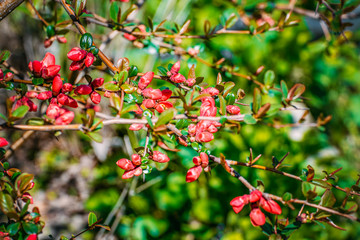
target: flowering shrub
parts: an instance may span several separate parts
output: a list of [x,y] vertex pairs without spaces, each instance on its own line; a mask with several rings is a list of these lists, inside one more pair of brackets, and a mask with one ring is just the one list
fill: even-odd
[[[129,157],[122,156],[111,163],[111,168],[121,172],[121,179],[131,179],[131,186],[136,186],[138,177],[145,182],[141,189],[151,185],[157,170],[180,172],[175,153],[184,154],[193,163],[186,162],[187,173],[182,173],[181,180],[192,186],[202,182],[200,174],[209,179],[218,174],[214,167],[222,168],[229,178],[236,178],[247,190],[236,187],[230,191],[232,200],[227,203],[237,215],[249,204],[251,225],[261,227],[264,234],[271,239],[287,239],[305,223],[325,224],[342,229],[330,219],[336,216],[360,222],[355,214],[357,204],[348,200],[359,196],[359,179],[351,186],[343,187],[334,180],[341,168],[329,173],[315,175],[315,170],[310,164],[298,175],[283,170],[288,153],[280,160],[272,158],[271,167],[255,164],[262,156],[253,157],[252,148],[246,161],[228,159],[221,151],[220,140],[223,134],[233,133],[234,139],[242,127],[266,125],[270,128],[313,127],[323,130],[332,117],[319,115],[316,122],[304,122],[309,110],[303,107],[309,100],[306,96],[306,86],[302,83],[276,81],[275,72],[258,65],[253,73],[242,74],[223,57],[211,63],[204,60],[199,46],[192,46],[185,50],[183,40],[200,39],[209,43],[220,36],[248,34],[252,37],[273,32],[280,34],[287,28],[295,28],[299,20],[295,14],[310,14],[293,3],[287,5],[262,3],[254,4],[255,10],[249,14],[247,7],[230,0],[239,11],[222,18],[221,26],[213,28],[208,20],[203,25],[203,33],[199,35],[191,31],[191,20],[186,21],[182,26],[165,24],[166,20],[156,24],[149,18],[147,25],[131,18],[142,4],[133,1],[126,6],[113,0],[109,8],[110,19],[106,19],[88,9],[86,0],[67,1],[61,0],[48,6],[54,18],[45,19],[38,7],[29,1],[31,11],[42,23],[46,30],[45,47],[50,47],[55,40],[66,45],[67,30],[71,27],[79,33],[78,42],[71,43],[74,47],[66,46],[66,59],[57,59],[54,54],[47,52],[41,61],[33,60],[28,64],[28,74],[22,74],[9,64],[10,51],[3,50],[0,55],[0,87],[6,90],[10,96],[6,101],[1,130],[25,130],[24,136],[17,140],[0,137],[1,154],[0,207],[7,220],[0,224],[0,236],[5,239],[37,239],[43,231],[45,223],[38,207],[29,207],[35,203],[31,191],[35,184],[33,175],[12,167],[8,157],[35,131],[55,132],[55,136],[62,139],[65,132],[78,131],[95,143],[105,142],[100,131],[110,126],[127,125],[120,131],[126,131],[127,140],[123,141]],[[95,33],[86,32],[90,23],[118,32],[136,48],[145,49],[157,43],[160,54],[164,49],[178,58],[166,67],[158,65],[158,72],[140,70],[136,63],[123,56],[115,61],[103,52],[103,46],[112,39],[103,40]],[[295,197],[282,189],[275,193],[265,191],[265,186],[273,184],[258,180],[256,187],[254,179],[234,169],[238,166],[263,170],[287,177],[300,183],[303,196]],[[123,213],[119,209],[126,195],[135,193],[134,187],[127,186],[115,204],[117,211],[112,230],[108,226],[115,213],[111,212],[103,225],[92,212],[88,215],[87,228],[69,238],[61,235],[61,239],[74,239],[85,232],[96,229],[99,239],[105,236],[103,231],[108,230],[113,235]],[[342,16],[358,5],[330,4],[322,0],[318,5],[322,19],[327,19],[329,13],[335,14],[334,5],[338,6]],[[197,69],[200,63],[217,71],[216,83],[202,77]],[[252,86],[251,94],[246,95],[235,77],[248,81]],[[299,120],[287,121],[287,112],[305,110]],[[341,206],[336,206],[335,190],[343,193]],[[234,24],[237,20],[246,25],[246,30],[237,29]],[[346,25],[340,24],[340,39],[346,39],[344,32]],[[142,227],[151,231],[152,221],[144,221]],[[172,199],[170,193],[159,206],[172,205],[165,199]],[[290,214],[292,210],[300,211],[295,218]],[[60,10],[66,19],[56,17]],[[222,184],[209,180],[210,185]],[[154,238],[162,235],[152,232]],[[277,10],[285,10],[278,16]]]

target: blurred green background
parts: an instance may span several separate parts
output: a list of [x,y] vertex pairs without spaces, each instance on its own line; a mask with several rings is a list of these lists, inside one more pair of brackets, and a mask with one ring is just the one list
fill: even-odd
[[[153,170],[145,179],[121,180],[122,170],[114,165],[118,159],[131,156],[133,147],[144,146],[144,133],[129,133],[124,126],[112,126],[102,130],[104,142],[100,144],[92,142],[81,133],[65,132],[57,138],[48,133],[36,133],[9,162],[36,175],[35,205],[40,207],[44,219],[47,223],[42,240],[49,234],[56,236],[77,232],[86,227],[87,212],[92,211],[105,221],[112,216],[108,224],[112,227],[113,239],[267,239],[260,229],[251,226],[248,207],[236,216],[229,203],[234,197],[248,193],[247,189],[238,181],[229,176],[221,167],[215,167],[208,176],[202,173],[198,181],[191,183],[185,183],[186,170],[193,166],[192,158],[197,153],[182,146],[179,153],[169,153],[171,161],[164,171]],[[281,32],[269,32],[259,35],[218,36],[210,41],[196,40],[183,40],[181,46],[185,48],[197,46],[203,50],[198,56],[210,62],[224,57],[226,64],[238,66],[239,72],[246,74],[254,73],[261,64],[275,72],[277,84],[283,79],[290,87],[296,83],[306,84],[304,107],[309,107],[312,122],[322,113],[333,117],[324,130],[306,127],[274,129],[263,124],[243,125],[239,133],[234,130],[218,133],[208,147],[216,157],[222,152],[228,159],[245,161],[251,147],[255,155],[262,154],[259,164],[271,166],[271,156],[279,158],[289,152],[284,164],[289,164],[285,171],[300,176],[302,169],[309,165],[315,168],[317,177],[323,178],[323,170],[330,172],[340,168],[338,186],[349,187],[356,181],[359,170],[360,83],[359,32],[355,29],[350,34],[348,42],[339,41],[333,34],[330,40],[325,40],[318,22],[294,14],[293,18],[301,20],[298,26],[287,28]],[[66,53],[78,43],[79,35],[72,32],[66,35],[69,43],[60,45],[56,42],[48,49],[44,50],[42,42],[46,34],[40,22],[31,16],[28,5],[24,4],[0,23],[4,37],[0,40],[0,48],[12,50],[11,64],[25,71],[29,60],[41,60],[47,50],[54,53],[62,66],[62,76],[66,78],[70,62],[66,58]],[[152,0],[146,1],[134,18],[138,21],[146,23],[148,15],[156,24],[164,19],[168,19],[167,27],[171,27],[174,22],[181,25],[188,19],[192,19],[190,33],[202,34],[204,21],[209,20],[214,27],[221,23],[220,16],[228,16],[237,9],[230,1],[220,0]],[[156,67],[175,62],[179,58],[171,53],[160,53],[157,44],[149,43],[143,50],[134,47],[119,34],[103,50],[114,59],[125,56],[143,72],[152,70],[157,73]],[[348,231],[337,230],[327,225],[305,224],[291,236],[294,239],[356,239],[360,237],[359,225],[343,218],[331,217],[333,221]],[[259,179],[265,184],[265,191],[278,195],[289,192],[302,200],[301,183],[289,178],[264,171],[242,167],[235,168],[255,186]],[[184,56],[181,71],[186,77],[190,64],[197,63],[196,76],[203,76],[209,84],[215,84],[217,71]],[[244,79],[222,74],[224,81],[232,80],[248,94],[243,102],[249,103],[252,99],[253,83]],[[108,0],[91,1],[87,0],[87,9],[108,18],[110,4]],[[302,111],[284,112],[281,117],[289,122],[296,121],[301,117]],[[108,34],[110,30],[89,23],[86,28],[95,35]],[[293,222],[301,206],[294,210],[284,207],[282,217],[287,217]],[[106,239],[96,230],[85,234],[79,239]],[[34,1],[41,14],[51,16],[49,5],[42,7],[42,1]],[[297,6],[315,10],[315,1],[299,1]],[[251,13],[254,3],[263,1],[243,1],[247,13]],[[339,206],[346,195],[339,191],[333,191],[338,201],[335,206]],[[109,75],[94,70],[90,76],[111,79]],[[57,11],[59,19],[69,19],[58,4]],[[281,13],[275,10],[271,15],[276,21]],[[19,133],[10,133],[13,140],[19,137]],[[122,9],[126,9],[130,4],[119,3]],[[101,107],[106,110],[106,102]],[[263,72],[258,78],[263,79]]]

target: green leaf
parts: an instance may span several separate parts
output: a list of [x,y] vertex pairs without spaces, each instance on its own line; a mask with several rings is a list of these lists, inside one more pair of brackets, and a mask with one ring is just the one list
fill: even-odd
[[134,93],[136,91],[136,87],[130,85],[130,84],[125,83],[121,85],[121,89],[124,90],[125,93],[130,94]]
[[33,78],[32,81],[33,84],[36,85],[40,85],[44,83],[44,79],[42,78]]
[[166,76],[168,71],[167,70],[165,67],[160,66],[158,67],[157,68],[160,74]]
[[13,223],[7,226],[7,232],[8,232],[10,236],[13,236],[19,231],[20,227],[20,222],[17,222]]
[[281,87],[283,95],[284,100],[286,97],[287,99],[288,91],[288,90],[286,82],[283,80],[281,80]]
[[224,90],[223,95],[225,98],[229,92],[234,88],[235,84],[234,82],[226,82],[224,86],[224,89],[223,92]]
[[151,129],[155,128],[154,127],[154,125],[153,125],[151,117],[149,115],[145,115],[145,119],[146,119]]
[[17,217],[17,214],[14,205],[14,201],[10,194],[4,193],[3,191],[1,192],[0,193],[0,207],[2,212],[9,217]]
[[137,76],[138,72],[138,70],[137,66],[133,65],[130,67],[130,69],[128,75],[129,77],[133,77]]
[[259,110],[261,106],[262,98],[259,87],[254,89],[253,99],[253,103],[252,107],[253,113],[255,113],[256,114]]
[[110,7],[110,18],[115,22],[117,22],[117,16],[119,11],[119,7],[118,2],[116,2],[116,1],[112,3]]
[[88,216],[88,225],[91,226],[97,222],[97,218],[95,214],[92,212],[90,212]]
[[292,194],[288,192],[287,192],[283,194],[282,198],[284,201],[288,201],[292,199]]
[[26,203],[22,209],[20,213],[20,216],[25,216],[23,215],[27,212],[29,204],[30,204],[30,199],[28,199]]
[[102,143],[103,142],[103,138],[101,134],[97,132],[87,132],[86,135],[94,141],[100,143]]
[[324,193],[321,198],[321,200],[319,204],[322,206],[330,208],[333,207],[336,202],[336,199],[334,195],[331,190],[327,189]]
[[8,59],[11,55],[10,51],[6,50],[2,50],[4,51],[1,51],[0,58],[0,63],[4,63],[3,62],[8,60]]
[[297,222],[299,221],[295,222],[286,226],[282,231],[281,229],[281,234],[282,234],[288,237],[289,236],[295,231],[300,228],[301,224],[301,222]]
[[176,124],[176,128],[181,129],[185,128],[189,125],[189,121],[186,119],[181,119],[179,120],[178,120]]
[[220,106],[219,112],[221,115],[225,115],[226,113],[226,105],[225,100],[223,96],[219,95],[218,98],[219,98]]
[[90,33],[86,33],[82,35],[80,41],[80,47],[83,49],[87,49],[91,47],[93,43],[93,38],[91,34]]
[[121,112],[121,114],[127,113],[132,111],[136,111],[138,108],[136,104],[134,103],[130,103],[132,104],[128,104],[124,107],[123,108]]
[[265,72],[264,78],[264,82],[267,87],[271,87],[273,85],[275,78],[275,73],[271,70],[269,70]]
[[27,224],[26,222],[24,223],[24,222],[22,223],[24,231],[28,234],[37,234],[39,229],[38,229],[37,225],[29,222]]
[[48,25],[46,28],[46,33],[48,37],[49,38],[50,38],[55,35],[55,27],[52,25]]
[[26,123],[29,125],[40,126],[45,124],[43,123],[45,123],[43,119],[39,118],[30,118],[32,119],[28,119]]
[[248,114],[247,113],[244,117],[244,122],[247,124],[256,124],[257,121],[256,120],[252,115]]
[[111,91],[119,91],[119,87],[118,84],[110,82],[106,83],[105,82],[104,87],[105,89]]
[[155,128],[156,128],[162,125],[166,125],[168,123],[174,118],[176,114],[176,110],[173,108],[169,108],[171,109],[168,109],[162,112],[159,117],[157,123],[156,121]]
[[24,105],[19,107],[14,111],[12,113],[12,117],[20,118],[24,117],[27,112],[28,112],[29,108],[28,106]]
[[4,119],[7,123],[8,119],[5,115],[4,116],[1,112],[0,114],[0,118]]
[[15,190],[20,192],[22,194],[26,192],[29,188],[34,178],[34,175],[32,174],[26,173],[22,173],[22,174],[18,176],[15,182]]

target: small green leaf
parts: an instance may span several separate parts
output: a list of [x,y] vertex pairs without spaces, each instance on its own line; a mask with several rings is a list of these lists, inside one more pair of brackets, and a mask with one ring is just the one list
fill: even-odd
[[91,226],[97,222],[97,218],[95,214],[92,212],[90,212],[88,216],[88,225]]
[[283,95],[284,100],[286,97],[287,99],[288,94],[288,90],[286,82],[283,80],[281,80],[281,87]]
[[37,225],[29,222],[28,223],[24,222],[26,223],[22,223],[24,231],[28,234],[37,234],[39,229],[38,229]]
[[90,33],[86,33],[82,35],[80,41],[80,47],[83,49],[87,49],[91,47],[93,43],[93,38],[91,34]]
[[292,199],[292,194],[288,192],[287,192],[283,194],[282,198],[284,201],[288,201]]
[[29,108],[28,106],[24,105],[19,107],[14,111],[12,113],[12,117],[20,118],[24,117],[27,112],[28,112]]
[[109,91],[119,91],[119,87],[118,84],[110,82],[104,84],[104,88]]
[[27,120],[27,124],[29,125],[40,126],[45,124],[43,123],[45,123],[43,119],[39,118],[32,118]]
[[100,143],[104,142],[103,141],[102,135],[100,133],[96,132],[87,132],[86,135],[94,141]]
[[331,190],[327,189],[324,193],[321,198],[321,200],[319,204],[322,206],[330,208],[333,207],[336,202],[336,199],[334,195]]
[[4,51],[1,51],[0,58],[0,63],[4,63],[3,62],[8,60],[8,59],[11,55],[10,51],[6,50],[2,50]]
[[267,87],[271,87],[273,85],[275,78],[275,73],[271,70],[269,70],[265,72],[264,78],[264,82]]
[[159,117],[157,123],[156,121],[155,128],[156,128],[162,125],[164,125],[168,123],[174,118],[176,114],[176,110],[173,108],[169,108],[171,109],[168,109],[162,112]]
[[166,76],[168,71],[167,70],[167,69],[161,66],[157,67],[157,68],[160,74]]
[[257,121],[256,120],[252,115],[248,114],[247,113],[244,117],[244,122],[247,124],[256,124]]
[[110,9],[110,18],[115,22],[117,22],[117,16],[119,11],[119,7],[118,2],[115,1],[111,4]]
[[129,77],[133,77],[137,76],[138,72],[138,70],[137,66],[133,65],[130,67],[130,69],[128,75]]
[[253,99],[253,103],[252,107],[253,113],[255,113],[256,114],[259,110],[261,106],[262,98],[259,87],[254,89]]
[[8,232],[10,236],[13,236],[19,231],[20,227],[20,222],[17,222],[13,223],[7,226],[7,232]]
[[229,92],[234,88],[235,84],[234,82],[226,82],[224,86],[223,95],[225,98]]
[[131,111],[135,112],[138,108],[136,104],[134,103],[130,103],[132,104],[128,104],[124,107],[123,108],[121,112],[121,114],[126,114],[124,113],[133,112]]
[[218,97],[220,102],[220,107],[219,112],[221,115],[225,115],[226,113],[226,105],[225,100],[223,96],[219,95]]
[[48,37],[49,38],[50,38],[55,35],[55,27],[52,25],[48,25],[46,28],[46,33]]

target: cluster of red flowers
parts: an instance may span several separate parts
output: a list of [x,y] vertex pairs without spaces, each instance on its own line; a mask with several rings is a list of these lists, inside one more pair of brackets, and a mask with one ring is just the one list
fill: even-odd
[[175,83],[184,83],[188,86],[191,87],[195,84],[196,80],[195,78],[191,78],[187,79],[181,74],[179,73],[181,65],[180,66],[180,61],[177,61],[171,68],[169,72],[167,74],[171,81]]
[[186,182],[192,182],[198,179],[203,169],[206,172],[210,171],[209,163],[209,159],[207,154],[203,152],[201,152],[200,155],[193,158],[193,162],[195,165],[195,166],[189,169],[186,176]]
[[78,47],[75,47],[68,52],[67,57],[71,60],[73,61],[70,66],[69,68],[71,71],[82,70],[86,67],[90,67],[93,63],[95,59],[95,57],[92,53],[82,49]]
[[253,226],[260,226],[264,225],[266,220],[265,217],[264,213],[260,210],[260,206],[262,208],[269,213],[278,215],[282,212],[281,208],[274,200],[265,198],[262,193],[262,192],[258,190],[254,190],[248,195],[239,196],[233,199],[230,203],[235,213],[239,213],[243,208],[246,205],[250,203],[251,208],[250,217],[251,222]]
[[[12,240],[12,239],[9,235],[9,233],[0,232],[0,239],[3,240]],[[31,234],[24,240],[37,240],[37,234]]]
[[[142,162],[141,157],[139,154],[134,154],[131,156],[131,160],[124,158],[118,160],[116,164],[125,171],[121,178],[126,179],[131,178],[134,176],[138,176],[142,174],[142,170],[141,166]],[[170,160],[168,156],[158,151],[153,151],[151,156],[149,158],[156,162],[163,163],[167,162]]]
[[6,80],[4,81],[9,81],[13,79],[13,73],[11,72],[7,72],[5,75],[5,77],[3,72],[0,68],[0,82]]
[[54,78],[59,72],[61,68],[61,66],[59,65],[55,65],[55,57],[54,55],[50,53],[46,53],[46,54],[43,60],[39,62],[40,61],[36,61],[30,62],[28,66],[34,77],[40,77],[46,80],[50,80]]

